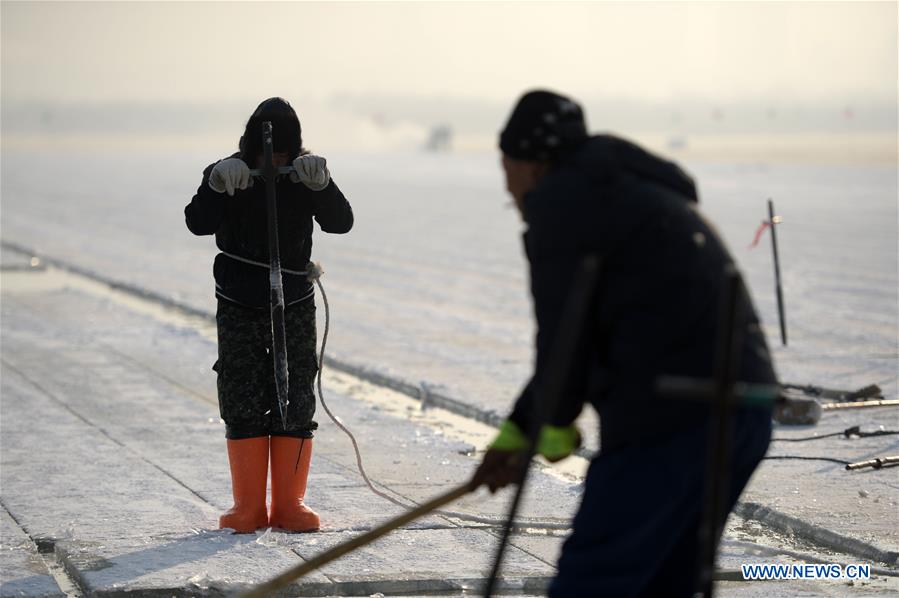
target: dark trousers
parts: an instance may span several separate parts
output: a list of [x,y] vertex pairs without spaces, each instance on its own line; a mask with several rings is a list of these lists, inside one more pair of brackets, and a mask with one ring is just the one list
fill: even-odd
[[282,415],[275,388],[270,311],[245,307],[219,298],[216,317],[218,336],[218,359],[213,368],[218,374],[217,385],[220,413],[226,425],[226,437],[233,440],[272,435],[311,438],[318,425],[313,420],[316,404],[313,384],[318,370],[316,355],[316,325],[314,299],[310,298],[286,307],[285,320],[288,368],[288,402]]
[[[698,528],[702,514],[707,462],[708,426],[706,422],[692,430],[661,442],[619,449],[596,457],[588,470],[582,504],[574,520],[572,535],[566,540],[558,565],[558,574],[550,586],[549,597],[688,597],[697,590],[699,549]],[[771,435],[770,412],[744,410],[734,418],[728,511],[732,508],[767,448]]]

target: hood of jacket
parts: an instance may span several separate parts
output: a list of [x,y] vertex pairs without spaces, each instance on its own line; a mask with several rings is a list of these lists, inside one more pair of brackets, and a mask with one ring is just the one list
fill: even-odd
[[258,106],[248,120],[243,134],[239,142],[240,156],[244,161],[252,166],[255,162],[257,157],[263,154],[262,125],[269,120],[272,124],[273,148],[275,153],[287,153],[291,161],[302,153],[302,139],[300,122],[295,111],[287,101],[279,97],[274,97],[265,100]]
[[574,167],[589,178],[601,183],[610,183],[622,177],[628,176],[669,189],[693,202],[698,202],[698,194],[693,178],[676,164],[652,153],[627,140],[610,135],[596,135],[586,140],[566,156],[562,157],[559,164]]

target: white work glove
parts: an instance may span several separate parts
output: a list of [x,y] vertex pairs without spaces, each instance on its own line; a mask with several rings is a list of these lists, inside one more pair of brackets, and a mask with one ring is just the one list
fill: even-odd
[[248,165],[242,160],[238,158],[228,158],[217,163],[213,168],[210,174],[208,184],[210,188],[219,193],[226,193],[232,197],[237,189],[243,190],[252,185],[252,181]]
[[330,175],[326,165],[326,158],[310,154],[300,156],[293,161],[293,166],[296,172],[290,172],[290,178],[293,183],[301,182],[313,191],[320,191],[326,187],[330,181]]

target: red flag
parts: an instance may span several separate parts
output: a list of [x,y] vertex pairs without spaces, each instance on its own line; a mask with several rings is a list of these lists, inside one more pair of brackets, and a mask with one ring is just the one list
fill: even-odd
[[770,222],[767,220],[761,221],[761,223],[755,234],[754,238],[752,242],[749,246],[749,250],[750,249],[754,248],[759,242],[765,230],[770,226]]

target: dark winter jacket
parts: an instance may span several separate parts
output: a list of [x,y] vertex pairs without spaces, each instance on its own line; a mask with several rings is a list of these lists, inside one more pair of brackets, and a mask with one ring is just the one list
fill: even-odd
[[[204,170],[201,184],[185,211],[187,227],[196,235],[215,235],[218,248],[223,251],[215,258],[214,269],[217,296],[252,308],[266,308],[270,300],[268,230],[265,184],[264,178],[256,178],[252,187],[235,191],[234,196],[216,192],[207,185],[213,163]],[[280,176],[276,183],[279,246],[282,269],[303,272],[312,254],[313,217],[323,231],[331,233],[346,233],[353,227],[353,213],[350,205],[333,180],[321,191],[312,191],[303,184],[291,182],[287,176]],[[305,276],[284,271],[282,275],[286,305],[311,296],[312,286]],[[226,253],[267,265],[255,265],[230,257]]]
[[[523,238],[531,272],[531,284],[537,323],[535,374],[516,403],[511,419],[527,430],[533,411],[532,400],[550,359],[550,348],[577,265],[585,254],[598,254],[603,261],[600,286],[587,327],[585,344],[572,365],[572,377],[551,423],[568,426],[577,417],[586,401],[592,403],[600,413],[602,451],[661,438],[693,426],[708,409],[700,404],[658,396],[656,385],[660,375],[709,377],[713,374],[719,301],[725,267],[733,261],[717,233],[698,211],[698,195],[692,179],[677,166],[651,154],[628,141],[609,136],[595,136],[560,158],[547,175],[525,199],[524,208],[528,228]],[[740,379],[747,382],[777,383],[765,339],[747,294]]]

